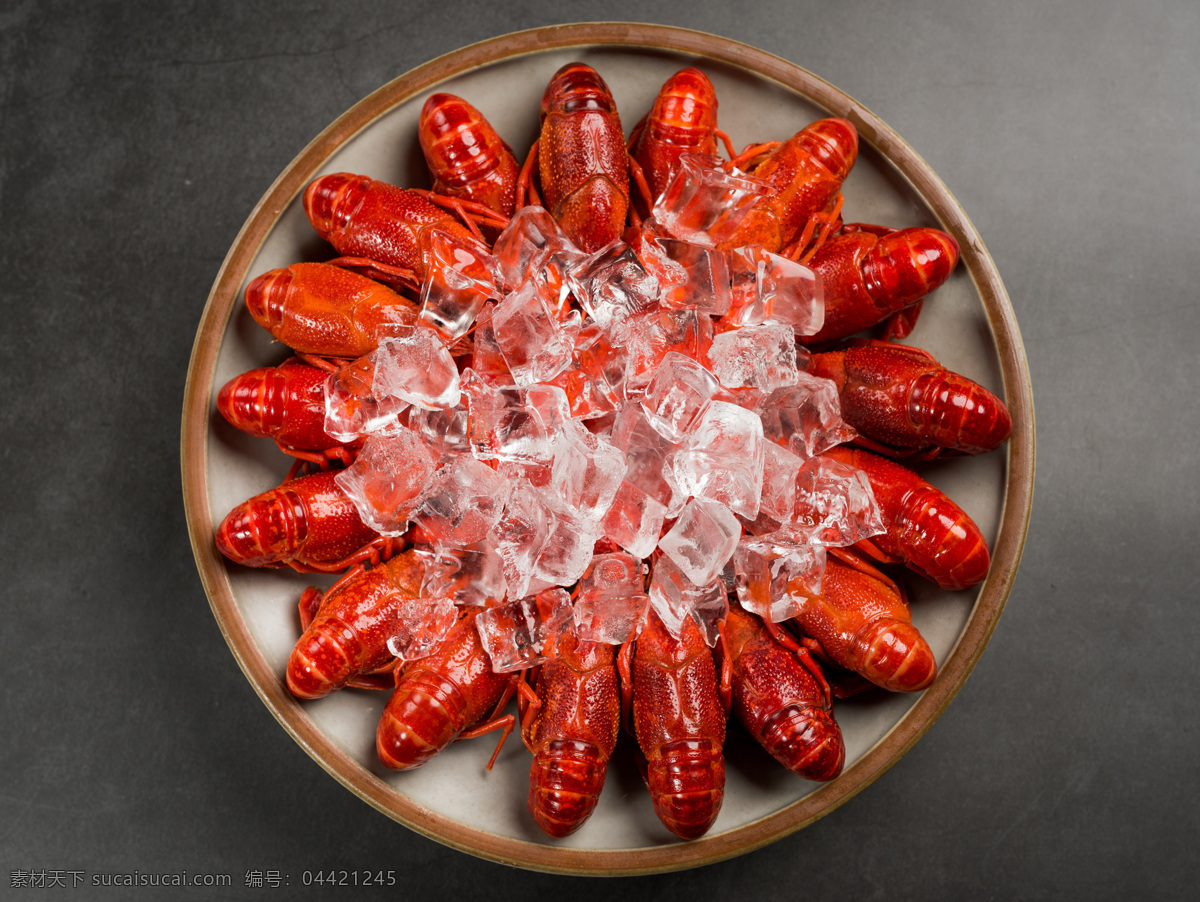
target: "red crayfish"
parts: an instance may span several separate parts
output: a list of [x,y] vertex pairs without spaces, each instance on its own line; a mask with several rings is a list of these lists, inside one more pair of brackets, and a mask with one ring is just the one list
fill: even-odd
[[531,767],[528,807],[537,825],[550,836],[563,837],[577,830],[593,812],[604,784],[608,763],[618,739],[621,697],[615,658],[615,646],[586,641],[568,633],[559,638],[556,657],[541,666],[534,691],[524,693],[528,706],[522,721],[522,738],[534,757]]
[[838,388],[842,417],[855,430],[872,441],[869,448],[891,456],[908,455],[930,449],[948,449],[970,455],[994,450],[1008,437],[1013,421],[1003,401],[979,384],[941,366],[931,354],[918,348],[887,342],[875,341],[812,355],[808,370],[811,374],[832,380]]
[[752,737],[789,771],[813,781],[830,781],[841,773],[845,758],[843,737],[833,715],[830,689],[819,667],[804,648],[796,647],[794,653],[774,638],[759,618],[736,607],[730,607],[722,630],[732,667],[731,681],[732,709]]
[[595,70],[579,62],[564,65],[552,78],[541,100],[542,129],[523,167],[519,183],[523,192],[528,193],[533,165],[537,165],[543,206],[550,212],[567,236],[580,248],[590,253],[607,245],[622,235],[629,206],[628,156],[616,104],[606,83]]
[[220,551],[229,559],[244,565],[258,567],[288,565],[300,570],[340,571],[367,560],[377,561],[395,547],[395,539],[386,539],[364,522],[352,500],[335,481],[336,472],[324,471],[293,478],[236,506],[222,521],[217,530],[216,543]]
[[395,689],[386,706],[377,729],[376,744],[378,757],[388,768],[407,771],[425,763],[457,739],[475,737],[499,729],[504,732],[488,765],[489,770],[516,721],[515,716],[499,714],[513,691],[515,675],[495,673],[474,624],[481,608],[473,608],[463,612],[447,635],[429,656],[407,663],[395,672]]
[[725,712],[718,691],[718,677],[712,655],[693,619],[685,618],[680,638],[672,636],[654,612],[629,653],[630,645],[623,646],[620,664],[627,709],[631,706],[635,736],[646,760],[646,780],[656,814],[669,831],[686,840],[704,835],[717,818],[724,798],[725,770],[724,760]]
[[[456,740],[501,731],[489,768],[514,727],[532,755],[527,805],[537,827],[555,839],[578,831],[596,809],[623,723],[634,736],[654,811],[669,831],[687,841],[704,835],[718,819],[725,792],[724,741],[729,713],[789,772],[818,782],[838,778],[847,748],[832,709],[855,680],[900,693],[924,690],[937,678],[937,659],[913,622],[904,587],[867,560],[902,564],[951,591],[977,585],[987,574],[990,556],[982,532],[962,509],[912,470],[871,452],[922,459],[942,452],[977,454],[995,448],[1008,437],[1012,421],[1001,399],[917,349],[878,340],[829,345],[881,323],[892,338],[908,334],[925,297],[948,279],[958,260],[959,245],[944,231],[841,224],[842,189],[858,155],[858,133],[845,118],[822,118],[783,141],[752,145],[737,155],[717,125],[716,89],[700,70],[687,67],[670,77],[626,141],[612,92],[594,68],[572,62],[556,72],[542,95],[539,133],[523,164],[479,111],[459,96],[433,93],[422,108],[417,135],[431,175],[432,191],[409,190],[350,172],[318,177],[304,191],[303,204],[313,228],[341,256],[329,263],[302,262],[261,274],[245,290],[249,314],[299,358],[242,374],[220,389],[216,407],[234,427],[268,439],[299,461],[285,482],[235,507],[216,530],[215,543],[229,559],[247,565],[348,571],[325,593],[309,587],[299,599],[301,634],[286,665],[285,683],[296,698],[316,699],[346,686],[393,690],[376,730],[376,754],[388,769],[418,768]],[[564,628],[523,673],[497,672],[481,634],[480,608],[455,609],[451,595],[469,582],[496,604],[487,565],[520,576],[514,544],[544,542],[543,555],[616,552],[619,529],[639,533],[645,520],[664,527],[674,490],[660,468],[651,498],[636,471],[663,463],[637,446],[658,441],[651,425],[619,451],[624,510],[581,527],[545,499],[545,516],[506,522],[519,542],[485,524],[463,539],[463,512],[450,479],[470,447],[490,449],[468,464],[503,482],[528,479],[530,492],[567,479],[552,425],[553,459],[495,461],[493,445],[525,441],[536,405],[520,395],[546,388],[552,421],[589,416],[585,440],[609,437],[668,350],[704,363],[716,332],[740,325],[699,309],[636,309],[626,335],[585,317],[577,265],[565,261],[547,310],[560,333],[546,339],[542,314],[527,315],[528,335],[572,362],[537,385],[517,387],[511,356],[524,351],[502,341],[500,306],[485,314],[465,301],[454,328],[427,342],[466,400],[403,409],[428,479],[407,498],[424,519],[398,539],[385,539],[365,524],[335,474],[374,455],[362,437],[343,443],[325,430],[327,391],[374,404],[371,354],[388,336],[428,336],[431,285],[459,290],[457,275],[504,292],[488,244],[519,207],[542,203],[565,235],[591,256],[621,239],[638,249],[640,214],[630,204],[630,172],[648,209],[677,173],[683,153],[705,156],[719,178],[741,169],[766,189],[731,234],[710,232],[715,286],[723,253],[754,245],[809,265],[823,286],[824,325],[799,352],[810,375],[832,380],[860,447],[834,447],[822,455],[865,474],[887,531],[846,550],[830,549],[819,592],[797,578],[783,587],[795,616],[773,625],[733,604],[722,621],[715,655],[690,615],[674,636],[653,608],[635,638],[616,648]],[[400,648],[414,611],[437,614],[428,645]],[[519,238],[540,253],[554,228],[544,212],[529,210],[541,221]],[[622,592],[644,602],[640,561]],[[408,471],[397,463],[382,472],[380,494]],[[748,399],[757,388],[721,388],[721,400]],[[642,276],[632,253],[620,259],[632,281]],[[447,289],[439,301],[453,311],[458,295]],[[567,531],[586,536],[567,551]],[[511,652],[529,640],[514,629]],[[590,461],[577,480],[591,486]],[[519,715],[503,713],[515,693]],[[533,566],[567,564],[538,556]],[[716,158],[720,141],[731,159]]]
[[439,93],[430,96],[423,105],[418,124],[418,139],[431,174],[435,193],[476,203],[507,218],[511,217],[515,209],[517,181],[520,168],[510,148],[478,110],[461,98],[451,94]]

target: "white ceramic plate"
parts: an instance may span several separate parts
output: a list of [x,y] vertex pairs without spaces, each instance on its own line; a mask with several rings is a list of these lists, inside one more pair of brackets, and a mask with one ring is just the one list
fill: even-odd
[[[901,139],[861,105],[810,73],[768,54],[712,35],[647,25],[587,24],[524,32],[473,45],[410,72],[361,101],[321,134],[279,177],[247,221],[218,275],[196,337],[185,398],[182,445],[185,504],[196,558],[213,610],[237,661],[274,716],[323,767],[363,799],[402,823],[446,844],[494,860],[542,870],[609,874],[660,871],[695,866],[749,851],[806,825],[864,789],[917,741],[958,691],[994,629],[1016,573],[1030,509],[1034,465],[1032,400],[1023,348],[1004,289],[977,233],[939,179]],[[1014,433],[1005,449],[977,458],[960,458],[924,468],[925,476],[952,496],[977,521],[994,552],[991,574],[979,589],[951,594],[907,575],[914,620],[937,656],[941,673],[933,687],[917,696],[874,694],[838,703],[836,713],[848,747],[845,772],[825,786],[793,776],[735,732],[728,741],[726,801],[710,834],[696,842],[681,843],[658,822],[623,737],[597,810],[580,831],[564,840],[550,840],[537,829],[526,811],[530,756],[518,739],[510,739],[490,774],[483,768],[495,742],[487,738],[457,744],[419,771],[397,775],[377,764],[374,733],[387,694],[348,690],[318,701],[299,703],[286,692],[281,675],[299,632],[296,603],[304,586],[322,579],[226,564],[212,545],[215,525],[237,503],[280,483],[291,464],[268,440],[247,437],[230,428],[215,410],[216,393],[226,381],[245,370],[282,361],[288,352],[252,321],[241,300],[247,282],[268,269],[335,256],[310,228],[299,200],[305,184],[321,174],[349,170],[411,188],[429,185],[416,137],[417,116],[426,97],[439,90],[458,94],[480,109],[521,158],[537,135],[539,98],[555,70],[574,59],[595,67],[613,90],[627,134],[671,74],[689,64],[703,69],[717,88],[720,124],[739,148],[753,141],[785,139],[814,119],[833,114],[851,119],[861,131],[860,158],[844,186],[845,219],[899,226],[928,225],[950,231],[962,247],[962,261],[950,281],[933,295],[909,343],[929,349],[948,367],[971,377],[1007,400],[1014,419]]]

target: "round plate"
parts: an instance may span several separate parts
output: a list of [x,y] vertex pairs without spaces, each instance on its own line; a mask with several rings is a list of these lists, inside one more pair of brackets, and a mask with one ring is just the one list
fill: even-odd
[[[363,99],[318,136],[276,180],[249,218],[223,263],[205,309],[191,358],[183,415],[182,460],[185,505],[195,556],[214,613],[239,665],[271,712],[318,763],[357,795],[397,821],[444,844],[496,861],[540,870],[590,874],[633,874],[693,867],[750,851],[812,823],[865,788],[903,755],[938,717],[965,681],[996,626],[1016,574],[1030,511],[1034,461],[1033,409],[1027,366],[1014,316],[997,272],[972,224],[935,174],[889,127],[851,98],[812,74],[770,54],[716,36],[667,27],[620,24],[584,24],[521,32],[470,46],[413,70]],[[861,135],[860,157],[844,186],[846,220],[902,226],[933,225],[954,234],[962,250],[961,265],[931,299],[909,343],[928,349],[947,366],[984,384],[1007,401],[1014,419],[1012,438],[999,452],[925,466],[924,475],[956,499],[979,524],[994,551],[990,575],[977,591],[950,593],[907,575],[914,619],[937,655],[941,675],[929,690],[914,696],[874,692],[836,705],[848,749],[845,771],[831,784],[814,784],[788,773],[734,730],[728,740],[725,806],[708,836],[682,843],[659,824],[623,737],[595,814],[575,835],[555,842],[542,835],[526,811],[530,755],[514,736],[489,774],[483,767],[495,744],[487,738],[457,744],[422,769],[404,774],[391,773],[377,763],[373,736],[387,694],[348,690],[302,705],[287,692],[281,677],[299,632],[296,601],[312,577],[228,565],[213,547],[214,525],[236,504],[281,482],[291,464],[270,441],[238,434],[216,413],[215,396],[225,381],[248,369],[280,362],[288,352],[252,321],[241,300],[247,282],[265,270],[335,255],[310,229],[299,198],[306,183],[325,173],[350,170],[410,188],[429,185],[415,130],[425,97],[439,90],[459,94],[483,112],[521,158],[537,136],[539,99],[555,70],[574,59],[595,67],[611,87],[627,131],[648,110],[663,81],[683,66],[699,66],[717,87],[721,126],[739,148],[751,142],[785,138],[825,114],[849,118]]]

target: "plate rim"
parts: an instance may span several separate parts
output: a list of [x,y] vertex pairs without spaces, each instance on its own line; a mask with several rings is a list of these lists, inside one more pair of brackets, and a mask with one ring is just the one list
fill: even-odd
[[[201,316],[188,367],[180,440],[184,505],[193,552],[214,617],[240,668],[262,701],[294,740],[327,772],[368,804],[417,833],[463,852],[503,864],[551,873],[618,876],[666,872],[714,863],[761,848],[803,828],[849,801],[889,770],[929,730],[963,686],[995,630],[1016,578],[1031,513],[1035,464],[1035,422],[1028,364],[1012,307],[997,270],[973,224],[941,180],[908,143],[857,100],[808,70],[763,50],[707,32],[647,23],[585,22],[528,29],[497,36],[442,55],[387,82],[341,114],[291,161],[251,211],[220,267]],[[482,66],[548,51],[604,46],[645,47],[708,58],[775,82],[828,112],[848,117],[885,163],[906,182],[963,249],[962,260],[980,297],[998,354],[1005,395],[1015,427],[1005,450],[1006,483],[990,573],[980,589],[962,634],[940,668],[939,679],[887,734],[839,778],[774,813],[731,830],[692,841],[621,850],[580,849],[533,843],[470,827],[421,806],[361,766],[320,731],[266,663],[237,608],[225,568],[212,541],[214,526],[209,501],[207,438],[217,356],[245,274],[278,218],[329,155],[395,106],[439,82]]]

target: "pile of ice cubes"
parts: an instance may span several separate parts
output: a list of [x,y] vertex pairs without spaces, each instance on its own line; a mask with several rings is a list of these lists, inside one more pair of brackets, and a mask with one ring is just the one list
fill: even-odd
[[755,178],[722,169],[718,158],[690,155],[638,233],[589,255],[575,247],[540,206],[520,209],[491,248],[438,235],[433,266],[422,287],[419,325],[382,340],[377,351],[330,376],[326,388],[327,430],[345,440],[366,438],[357,460],[336,477],[368,523],[386,536],[409,533],[426,567],[421,600],[390,645],[399,658],[414,659],[427,654],[452,625],[454,605],[482,605],[479,631],[497,672],[532,666],[553,657],[556,637],[569,628],[583,639],[618,644],[635,637],[651,607],[674,635],[692,617],[712,645],[731,590],[745,609],[777,622],[794,616],[799,597],[819,590],[827,547],[848,545],[883,531],[869,484],[862,472],[816,455],[855,436],[842,421],[834,383],[808,374],[795,336],[814,334],[823,324],[822,284],[811,269],[759,247],[719,248],[766,190]]

